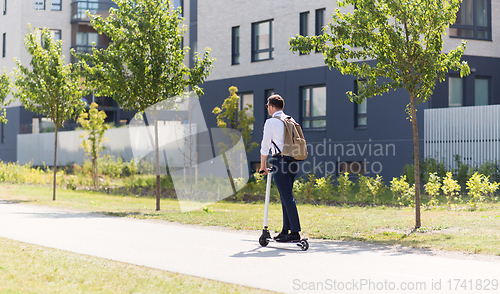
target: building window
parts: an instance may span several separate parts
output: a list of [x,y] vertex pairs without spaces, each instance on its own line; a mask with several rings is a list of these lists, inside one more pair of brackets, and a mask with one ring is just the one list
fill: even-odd
[[459,107],[463,106],[463,98],[464,88],[463,79],[459,77],[455,77],[451,76],[449,78],[449,107]]
[[4,0],[3,3],[3,15],[6,15],[7,9],[7,0]]
[[[308,20],[309,12],[302,12],[301,14],[300,12],[299,23],[300,21],[299,28],[299,34],[302,36],[308,36]],[[307,55],[307,53],[304,53],[300,52],[299,55]]]
[[304,12],[300,13],[300,21],[299,34],[303,36],[308,36],[308,18],[309,12]]
[[77,10],[75,15],[73,15],[73,19],[81,19],[86,18],[86,12],[88,9],[90,14],[97,14],[97,13],[99,9],[99,0],[80,0],[76,2],[77,6]]
[[6,57],[6,33],[3,33],[2,38],[2,56],[3,58]]
[[490,78],[484,77],[476,77],[475,82],[475,104],[476,106],[485,105],[489,105],[490,95]]
[[322,35],[322,32],[324,24],[324,16],[325,8],[321,8],[323,9],[317,9],[315,13],[316,14],[315,23],[315,35],[320,36],[318,35]]
[[62,0],[52,0],[51,5],[51,10],[56,11],[61,11],[62,9]]
[[301,92],[302,96],[302,127],[307,129],[308,128],[326,128],[326,86],[316,86],[314,87],[303,87]]
[[45,0],[35,0],[35,10],[45,10]]
[[[321,8],[323,9],[317,9],[315,12],[315,35],[317,36],[322,35],[323,31],[324,21],[324,16],[325,8]],[[316,53],[320,52],[320,49],[319,51],[317,47],[315,51]]]
[[[254,96],[252,92],[247,92],[249,93],[242,93],[238,96],[240,96],[239,105],[239,111],[241,111],[245,110],[245,111],[247,115],[247,117],[254,117],[253,109],[254,105]],[[250,127],[251,130],[253,130],[253,123]],[[246,111],[245,109],[248,105],[249,107]]]
[[91,46],[93,42],[94,43],[97,45],[98,45],[98,33],[94,32],[77,32],[76,39],[76,45],[79,46]]
[[451,37],[467,38],[472,39],[491,40],[491,0],[463,0],[463,1],[457,14],[456,22],[450,26],[449,33]]
[[51,30],[49,30],[52,36],[53,40],[58,41],[58,40],[62,40],[62,35],[61,30],[49,29]]
[[252,24],[252,62],[257,61],[273,59],[272,28],[273,20],[264,21]]
[[[366,99],[360,104],[354,102],[355,114],[355,127],[358,128],[365,128],[367,125],[367,99]],[[358,94],[361,92],[366,82],[366,80],[356,80],[355,83],[355,93]]]
[[347,162],[341,161],[343,162],[339,162],[339,174],[343,175],[346,172],[350,174],[351,175],[361,175],[365,174],[366,164],[365,162],[357,161],[351,161]]
[[265,117],[269,116],[268,115],[267,108],[265,108],[265,104],[267,104],[267,99],[271,96],[275,94],[275,93],[274,89],[267,89],[266,91],[265,89],[264,97],[265,95],[264,100],[264,106],[263,110],[264,108]]
[[232,59],[231,63],[232,65],[236,65],[240,63],[239,61],[240,51],[240,27],[238,26],[234,27],[232,27]]

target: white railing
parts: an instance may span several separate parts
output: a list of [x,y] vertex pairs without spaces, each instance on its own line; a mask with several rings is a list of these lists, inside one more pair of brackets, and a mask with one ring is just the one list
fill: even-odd
[[478,106],[434,109],[425,109],[424,114],[424,155],[426,158],[431,157],[444,162],[449,168],[456,168],[454,158],[457,154],[463,162],[472,165],[479,165],[485,162],[500,160],[500,105],[489,105],[487,106]]

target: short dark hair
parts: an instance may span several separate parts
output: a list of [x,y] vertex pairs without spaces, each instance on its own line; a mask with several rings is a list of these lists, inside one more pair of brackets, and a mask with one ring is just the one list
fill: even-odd
[[268,104],[272,105],[278,109],[283,109],[285,104],[284,100],[280,95],[276,94],[274,94],[267,98]]

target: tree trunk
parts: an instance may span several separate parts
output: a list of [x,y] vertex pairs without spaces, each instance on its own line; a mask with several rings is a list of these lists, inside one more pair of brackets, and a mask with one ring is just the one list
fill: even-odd
[[156,211],[160,211],[160,202],[161,190],[160,171],[159,158],[159,154],[158,123],[158,116],[156,112],[154,115],[154,121],[155,141],[155,152],[156,172]]
[[93,174],[93,178],[94,190],[96,190],[97,171],[97,166],[96,157],[94,157],[96,156],[92,157],[92,164]]
[[55,125],[55,139],[54,158],[54,162],[53,181],[53,201],[57,200],[56,199],[56,182],[57,164],[57,145],[58,131],[58,127],[56,123]]
[[411,115],[411,119],[413,132],[414,154],[414,166],[415,188],[415,212],[416,214],[415,229],[421,228],[420,207],[420,183],[419,160],[419,151],[418,130],[417,126],[416,105],[415,98],[413,92],[410,92]]

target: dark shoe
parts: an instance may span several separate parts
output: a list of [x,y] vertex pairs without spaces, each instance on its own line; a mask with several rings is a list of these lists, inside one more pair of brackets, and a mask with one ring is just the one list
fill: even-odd
[[286,236],[288,235],[288,231],[284,231],[280,232],[277,236],[276,235],[273,239],[276,241],[280,240]]
[[278,242],[297,242],[301,240],[299,233],[291,233],[280,239],[275,240]]

